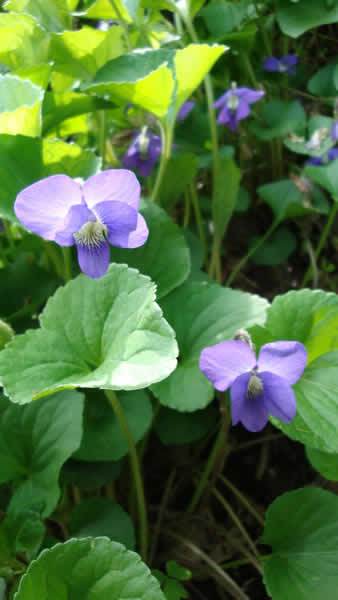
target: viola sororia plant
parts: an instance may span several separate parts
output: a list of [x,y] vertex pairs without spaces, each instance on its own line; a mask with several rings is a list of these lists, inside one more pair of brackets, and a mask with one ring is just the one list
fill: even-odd
[[338,585],[338,392],[338,106],[338,0],[59,0],[2,0],[0,10],[0,600],[184,600],[267,600],[336,600]]

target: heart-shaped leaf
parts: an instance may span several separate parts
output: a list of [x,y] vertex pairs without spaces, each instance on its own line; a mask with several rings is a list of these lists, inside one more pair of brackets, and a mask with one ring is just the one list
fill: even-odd
[[190,273],[190,252],[182,232],[165,211],[152,204],[144,207],[141,211],[148,225],[149,231],[149,238],[145,245],[137,249],[130,250],[114,249],[112,253],[114,262],[127,263],[130,267],[134,267],[150,277],[157,285],[157,298],[162,298],[185,281]]
[[273,100],[262,105],[260,112],[260,119],[259,123],[252,123],[250,127],[254,134],[261,140],[270,140],[287,135],[291,132],[296,133],[303,130],[306,125],[306,114],[304,109],[298,101],[287,102],[279,100]]
[[[170,107],[176,112],[189,97],[225,50],[223,45],[191,44],[182,49],[176,50],[167,49],[135,51],[109,62],[100,69],[91,83],[84,86],[88,90],[100,95],[108,95],[114,100],[119,100],[131,102],[151,112],[160,118],[164,118],[167,114]],[[190,69],[193,63],[195,69]]]
[[21,79],[12,75],[0,76],[0,96],[1,100],[0,107],[0,134],[9,134],[14,135],[19,134],[31,137],[36,137],[40,135],[42,122],[41,117],[42,103],[44,94],[43,90],[29,81]]
[[135,534],[132,521],[128,514],[124,511],[120,505],[107,498],[91,498],[83,501],[74,508],[70,516],[69,528],[72,536],[80,538],[105,536],[116,542],[120,543],[130,550],[134,549],[135,545]]
[[275,600],[318,600],[335,598],[338,584],[338,577],[336,565],[338,560],[337,538],[338,534],[338,499],[336,495],[324,490],[315,488],[305,488],[287,493],[276,499],[267,511],[266,521],[262,543],[272,546],[272,554],[264,560],[264,580],[270,596]]
[[[176,366],[177,347],[173,331],[163,317],[160,309],[155,302],[155,287],[149,278],[141,275],[135,269],[128,269],[126,265],[111,265],[108,274],[96,281],[81,275],[56,292],[48,302],[40,318],[41,328],[16,337],[0,354],[0,378],[7,393],[12,400],[21,404],[62,389],[79,387],[128,390],[144,388],[167,377]],[[16,377],[19,369],[21,378]]]
[[316,213],[327,214],[329,209],[329,205],[323,193],[315,186],[311,186],[303,191],[301,187],[303,182],[306,187],[307,182],[300,178],[298,187],[294,181],[287,179],[266,184],[258,188],[258,194],[271,208],[277,221],[282,221],[285,219],[305,216],[311,213]]
[[65,597],[73,598],[90,597],[100,600],[118,600],[133,598],[140,600],[165,600],[158,582],[137,554],[128,550],[122,545],[104,538],[88,538],[81,540],[73,539],[63,544],[59,544],[48,550],[43,551],[37,559],[31,563],[20,582],[18,590],[15,594],[14,600],[47,600]]
[[309,447],[305,449],[307,457],[313,468],[319,472],[322,476],[331,481],[338,481],[338,453],[332,453],[324,452],[314,448]]
[[338,203],[338,160],[334,160],[328,164],[324,166],[307,166],[305,170],[305,174],[309,176],[312,180],[320,185],[329,192],[333,199]]
[[201,372],[198,365],[200,354],[203,348],[216,343],[224,339],[231,338],[238,329],[264,323],[267,306],[267,302],[263,298],[231,289],[226,289],[218,285],[205,282],[197,282],[189,281],[166,297],[162,304],[165,316],[174,328],[176,332],[180,350],[179,365],[172,375],[161,383],[152,387],[153,391],[163,405],[185,412],[191,412],[205,407],[211,400],[213,396],[213,390],[210,383]]
[[10,14],[0,13],[0,62],[11,69],[15,70],[39,64],[47,61],[48,57],[49,40],[48,36],[32,17],[27,15]]
[[68,0],[6,0],[4,7],[6,10],[33,16],[41,26],[48,31],[62,31],[65,29],[71,29],[72,23],[71,21],[70,8],[68,4]]
[[290,0],[278,0],[277,20],[283,32],[290,37],[297,38],[305,32],[313,28],[326,24],[334,23],[338,22],[338,6],[336,2],[331,2],[327,0],[316,0],[311,6],[311,10],[309,10],[309,5],[308,0],[297,0],[297,2]]
[[0,397],[1,401],[0,406],[1,417],[0,424],[0,450],[1,454],[0,475],[0,483],[16,482],[16,487],[10,503],[10,508],[15,511],[26,510],[31,507],[42,513],[45,517],[51,514],[57,503],[60,491],[58,484],[59,473],[63,464],[79,447],[82,435],[82,422],[83,400],[82,395],[76,392],[64,392],[44,400],[39,400],[24,407],[17,406]]

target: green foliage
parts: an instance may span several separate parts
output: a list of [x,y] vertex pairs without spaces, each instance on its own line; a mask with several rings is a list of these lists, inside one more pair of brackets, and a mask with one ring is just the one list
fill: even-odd
[[304,488],[285,494],[277,499],[268,509],[262,543],[272,546],[272,554],[264,560],[264,579],[269,593],[274,600],[319,600],[323,598],[334,598],[338,583],[338,578],[336,569],[338,524],[337,516],[338,512],[338,501],[337,496],[329,492],[315,488]]
[[285,34],[294,38],[297,38],[305,32],[315,27],[326,24],[338,23],[338,6],[335,1],[331,3],[330,0],[317,0],[311,3],[311,10],[309,10],[309,5],[308,0],[297,0],[297,2],[290,0],[278,0],[277,4],[278,8],[277,15],[277,19],[280,27]]
[[232,158],[223,158],[218,167],[216,183],[216,191],[212,206],[212,212],[215,237],[220,244],[231,218],[237,202],[239,192],[239,188],[241,176],[241,172]]
[[258,188],[258,194],[271,208],[274,214],[275,219],[281,222],[286,219],[306,216],[312,213],[327,214],[329,205],[324,195],[317,187],[312,185],[308,180],[301,178],[297,181],[298,185],[290,179],[287,179],[266,184]]
[[295,134],[299,131],[303,131],[306,125],[306,113],[301,103],[297,101],[288,102],[280,100],[273,100],[262,105],[260,113],[260,119],[258,123],[252,123],[251,127],[257,138],[266,141],[275,139],[286,136],[290,133]]
[[105,598],[113,600],[121,600],[123,594],[126,598],[134,596],[140,600],[165,600],[158,583],[146,566],[135,553],[129,551],[120,544],[98,537],[100,538],[74,539],[62,544],[58,544],[49,550],[43,551],[36,561],[32,562],[26,573],[23,577],[14,598],[18,600],[49,600],[52,594],[57,597],[64,594],[76,598],[88,593],[99,598]]
[[11,75],[5,75],[0,77],[0,134],[9,134],[13,135],[18,134],[24,135],[32,137],[37,137],[41,132],[41,112],[43,97],[43,90],[30,82]]
[[216,407],[210,404],[206,409],[196,411],[193,413],[184,413],[164,407],[162,407],[155,421],[155,430],[162,443],[166,445],[174,445],[189,444],[200,440],[207,436],[216,427],[218,414]]
[[128,514],[117,504],[107,498],[91,498],[83,501],[75,507],[70,516],[70,532],[72,537],[80,538],[105,536],[116,542],[124,545],[127,549],[132,550],[135,546],[135,534],[133,524]]
[[165,299],[162,304],[165,316],[176,331],[180,351],[179,364],[173,374],[161,383],[152,387],[153,392],[164,406],[184,412],[191,412],[204,408],[213,399],[213,390],[210,383],[201,372],[198,367],[200,352],[204,347],[232,337],[238,329],[264,323],[267,305],[266,301],[256,296],[221,287],[212,283],[188,281]]
[[330,163],[324,166],[306,166],[305,172],[314,182],[320,185],[330,193],[335,202],[338,202],[338,160],[335,160]]
[[79,447],[82,434],[82,421],[83,399],[81,394],[74,392],[63,392],[55,396],[37,401],[25,407],[16,406],[1,397],[0,409],[1,413],[0,436],[0,445],[2,458],[0,468],[0,483],[11,482],[16,485],[10,503],[10,509],[17,512],[33,509],[45,517],[50,515],[56,506],[60,493],[58,482],[60,471],[63,464]]
[[321,474],[322,476],[331,481],[338,481],[338,453],[330,453],[324,452],[314,448],[308,447],[306,449],[306,455],[313,468]]
[[[296,249],[297,245],[297,239],[290,229],[284,226],[275,231],[254,253],[251,258],[256,264],[270,266],[278,265],[286,261],[293,253]],[[259,238],[253,238],[250,244],[255,245]]]
[[160,208],[148,203],[141,211],[148,225],[150,234],[146,245],[137,249],[127,250],[115,248],[112,253],[113,260],[120,263],[127,263],[130,267],[134,267],[150,277],[157,284],[157,297],[162,298],[184,282],[190,273],[190,253],[182,232],[167,214]]
[[[155,300],[154,286],[150,280],[124,265],[113,265],[106,276],[96,282],[82,275],[58,290],[49,301],[40,318],[41,328],[16,337],[0,354],[0,377],[6,392],[14,402],[25,403],[61,389],[79,387],[129,390],[143,388],[168,376],[175,367],[177,350],[173,332],[165,320]],[[16,375],[18,367],[21,374],[19,381]],[[69,309],[64,312],[65,305]]]

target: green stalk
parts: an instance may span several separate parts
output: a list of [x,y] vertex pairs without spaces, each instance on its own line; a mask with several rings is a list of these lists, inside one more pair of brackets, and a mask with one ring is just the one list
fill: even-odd
[[158,202],[159,198],[159,194],[166,168],[171,156],[173,137],[173,125],[169,125],[163,126],[163,124],[159,123],[160,128],[162,145],[162,149],[159,168],[157,174],[151,198],[153,202]]
[[225,435],[224,428],[222,423],[209,456],[190,503],[187,510],[188,513],[192,513],[196,508],[199,503],[204,492],[208,484],[210,476],[222,450],[224,447]]
[[62,247],[62,251],[64,263],[63,277],[66,283],[72,279],[71,252],[71,248],[69,247]]
[[147,561],[148,545],[148,522],[143,481],[140,465],[136,448],[135,442],[129,428],[128,422],[125,415],[122,407],[115,392],[111,390],[105,390],[105,394],[113,410],[122,432],[128,444],[130,465],[136,492],[140,532],[140,554],[144,561]]
[[207,247],[207,242],[204,229],[202,216],[199,201],[194,182],[189,185],[189,189],[192,203],[194,212],[195,220],[197,227],[200,240],[203,247],[204,252],[204,256],[206,255]]
[[[314,257],[317,264],[322,251],[326,244],[333,225],[338,211],[338,198],[334,198],[334,202],[332,207],[326,224],[323,230],[318,244],[316,249],[314,253]],[[312,269],[311,264],[306,272],[302,282],[302,287],[305,287],[311,277]]]
[[254,244],[243,258],[239,261],[227,280],[226,285],[229,286],[231,285],[247,262],[250,258],[265,242],[271,235],[279,224],[279,220],[275,220],[270,227],[262,237]]

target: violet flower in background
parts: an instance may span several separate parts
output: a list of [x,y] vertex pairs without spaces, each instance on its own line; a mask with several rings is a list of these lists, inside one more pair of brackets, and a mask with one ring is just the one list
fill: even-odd
[[239,122],[249,116],[251,110],[250,105],[257,102],[264,96],[265,91],[255,90],[245,87],[238,87],[233,83],[231,89],[224,94],[214,103],[214,107],[220,110],[217,121],[221,124],[228,126],[232,131],[236,130]]
[[194,109],[196,102],[192,100],[187,100],[181,107],[177,115],[177,119],[178,121],[182,121],[186,119],[193,109]]
[[161,150],[162,146],[160,137],[154,134],[145,126],[134,138],[122,160],[124,167],[135,170],[140,175],[147,178],[151,173],[161,154]]
[[294,75],[296,71],[296,67],[299,61],[298,56],[293,54],[289,54],[279,58],[271,56],[266,58],[263,63],[263,69],[269,72],[274,72],[287,73],[290,75]]
[[319,166],[321,166],[329,163],[333,161],[334,160],[338,159],[338,148],[331,148],[326,154],[320,157],[313,157],[309,158],[306,162],[306,165]]
[[82,271],[90,277],[97,278],[105,274],[109,266],[110,256],[109,244],[124,248],[135,248],[144,244],[148,236],[147,224],[138,211],[140,199],[140,185],[133,172],[122,169],[104,171],[91,177],[82,185],[66,175],[56,175],[45,178],[22,190],[16,198],[14,209],[17,217],[26,228],[46,240],[51,240],[62,246],[71,246],[76,245],[79,264]]
[[218,391],[225,391],[230,387],[232,423],[236,426],[240,421],[249,431],[256,432],[262,430],[267,423],[270,415],[288,424],[296,416],[296,400],[294,392],[291,386],[297,382],[302,375],[306,366],[307,354],[305,347],[301,343],[294,341],[283,341],[266,344],[261,348],[258,359],[249,344],[240,340],[230,340],[205,348],[202,352],[200,358],[200,369]]
[[331,137],[333,141],[338,141],[338,120],[334,122],[331,129]]

